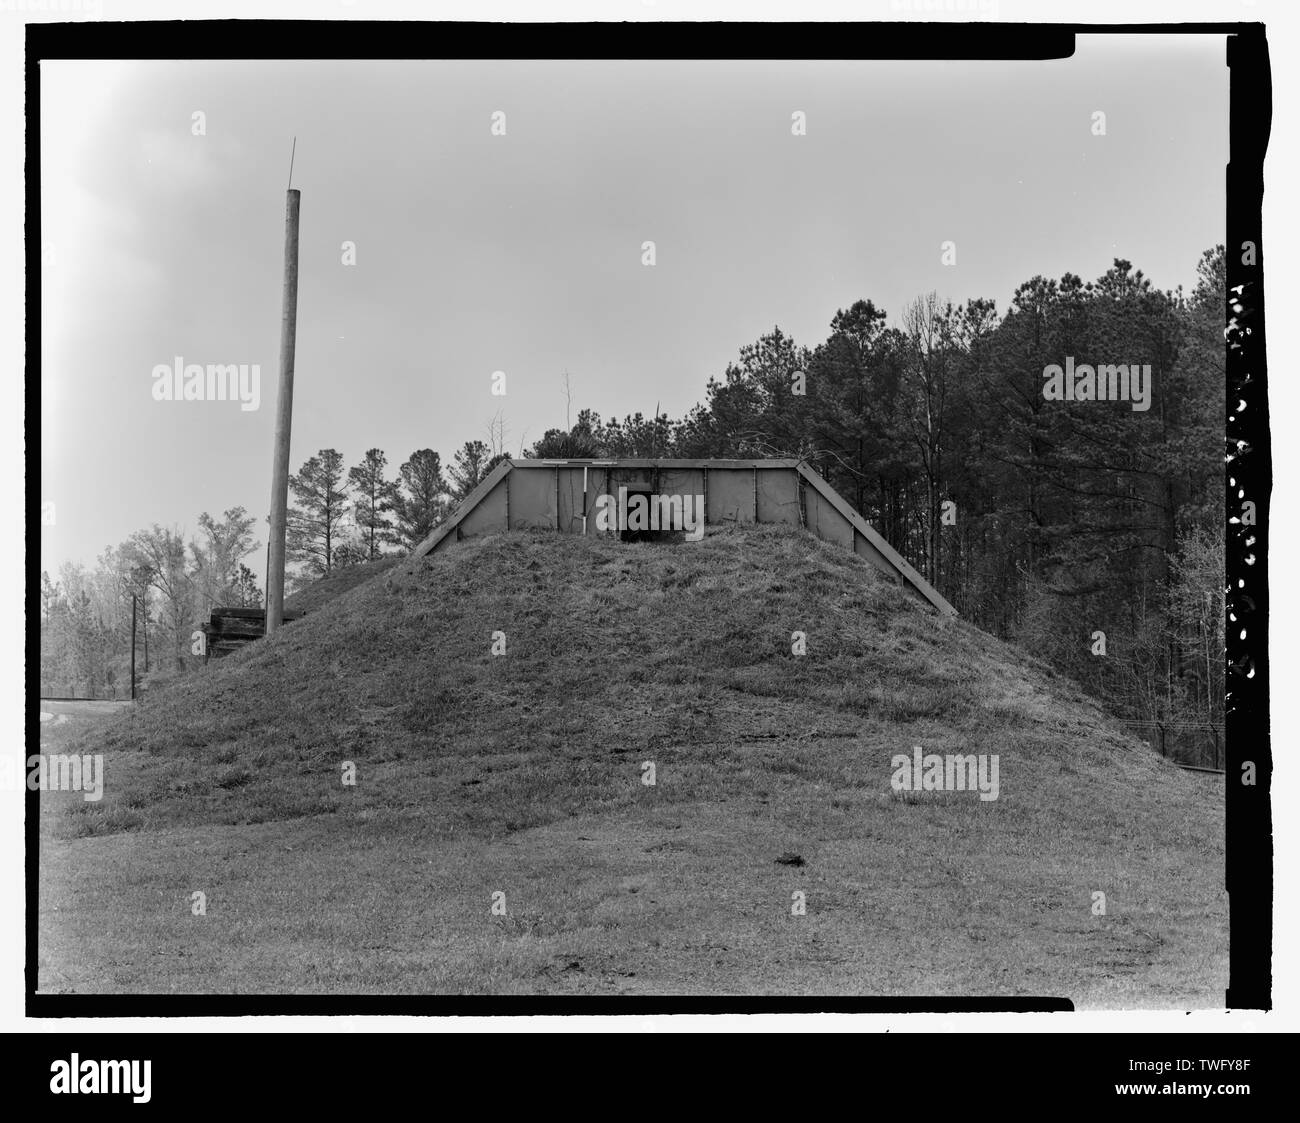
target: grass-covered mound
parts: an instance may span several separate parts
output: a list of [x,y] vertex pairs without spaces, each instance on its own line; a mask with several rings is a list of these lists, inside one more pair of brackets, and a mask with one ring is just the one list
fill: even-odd
[[[626,544],[551,534],[492,536],[386,570],[168,693],[86,732],[81,751],[105,753],[105,798],[94,804],[61,792],[43,800],[46,847],[42,949],[52,989],[355,991],[1050,993],[1108,1005],[1221,1005],[1226,965],[1226,909],[1222,886],[1222,781],[1183,772],[1115,730],[1074,687],[968,624],[940,617],[851,554],[796,531],[757,526],[711,532],[697,545]],[[998,799],[965,792],[893,792],[891,758],[921,745],[926,753],[998,754]],[[150,944],[202,938],[209,958],[158,961],[95,935],[135,906]],[[225,902],[194,925],[187,894],[198,888]],[[103,978],[82,970],[88,941],[107,961]],[[806,655],[792,654],[793,632],[806,634]],[[507,913],[490,911],[499,890]]]

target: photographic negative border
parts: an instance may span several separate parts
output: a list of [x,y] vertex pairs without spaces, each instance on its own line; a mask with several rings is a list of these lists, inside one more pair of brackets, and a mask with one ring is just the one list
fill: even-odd
[[[747,23],[497,24],[348,21],[178,21],[150,23],[29,24],[26,29],[26,383],[24,433],[30,462],[38,457],[41,356],[40,64],[43,59],[475,59],[518,58],[733,59],[737,58],[1017,60],[1069,58],[1077,35],[1210,35],[1226,37],[1230,84],[1230,140],[1225,237],[1230,308],[1225,310],[1227,611],[1226,802],[1225,886],[1230,896],[1230,981],[1224,1005],[1238,1009],[1271,1009],[1272,899],[1271,749],[1269,740],[1268,585],[1267,549],[1271,462],[1265,347],[1262,223],[1263,162],[1271,120],[1271,84],[1265,26],[1258,23],[1174,24]],[[832,1012],[876,1013],[1071,1010],[1065,998],[960,997],[890,998],[843,996],[569,998],[556,996],[38,995],[39,792],[25,794],[26,1014],[33,1017],[422,1014],[457,1015]],[[28,543],[26,697],[39,695],[39,557]],[[40,526],[39,474],[27,472],[27,531]],[[27,745],[40,743],[36,706],[27,715]],[[1243,524],[1241,503],[1255,503],[1255,522]],[[1242,782],[1247,761],[1254,765],[1254,784]]]

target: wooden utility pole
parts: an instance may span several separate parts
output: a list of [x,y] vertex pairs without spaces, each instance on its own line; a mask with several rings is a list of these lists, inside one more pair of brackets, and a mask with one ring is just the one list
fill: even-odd
[[283,614],[288,484],[296,331],[300,191],[290,188],[287,192],[279,382],[274,439],[267,588],[266,634],[271,634],[281,625]]
[[130,696],[133,701],[136,697],[136,645],[137,595],[132,593],[132,619],[131,662]]

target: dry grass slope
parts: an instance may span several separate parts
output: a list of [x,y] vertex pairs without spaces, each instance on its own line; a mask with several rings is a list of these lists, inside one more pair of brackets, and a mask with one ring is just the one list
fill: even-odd
[[[1227,978],[1221,779],[1185,774],[1114,729],[1076,688],[965,622],[941,619],[850,553],[778,527],[718,530],[696,546],[629,545],[549,534],[494,536],[382,572],[183,685],[81,735],[80,750],[106,754],[106,797],[96,804],[62,792],[43,799],[41,986],[53,991],[1058,994],[1090,1006],[1220,1007]],[[972,793],[894,794],[889,759],[920,744],[926,751],[999,754],[1000,798],[983,803]],[[807,632],[807,655],[791,655],[791,632]],[[190,893],[207,894],[207,916],[191,915]],[[807,916],[791,916],[792,893],[806,894]],[[356,787],[341,784],[343,761],[356,763]],[[1093,892],[1106,893],[1107,915],[1093,915]],[[655,762],[656,786],[641,783],[644,761]],[[505,893],[506,916],[490,913],[495,891]],[[506,655],[490,654],[496,631],[506,633]]]
[[309,612],[314,611],[340,595],[390,569],[402,561],[400,557],[390,556],[337,569],[327,576],[311,581],[286,598],[284,607],[290,611]]

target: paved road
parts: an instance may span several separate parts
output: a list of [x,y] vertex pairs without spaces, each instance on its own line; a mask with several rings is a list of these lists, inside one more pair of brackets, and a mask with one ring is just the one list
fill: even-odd
[[81,701],[61,702],[46,700],[40,700],[41,721],[50,720],[44,715],[91,716],[105,716],[113,714],[132,705],[131,700],[109,701]]

